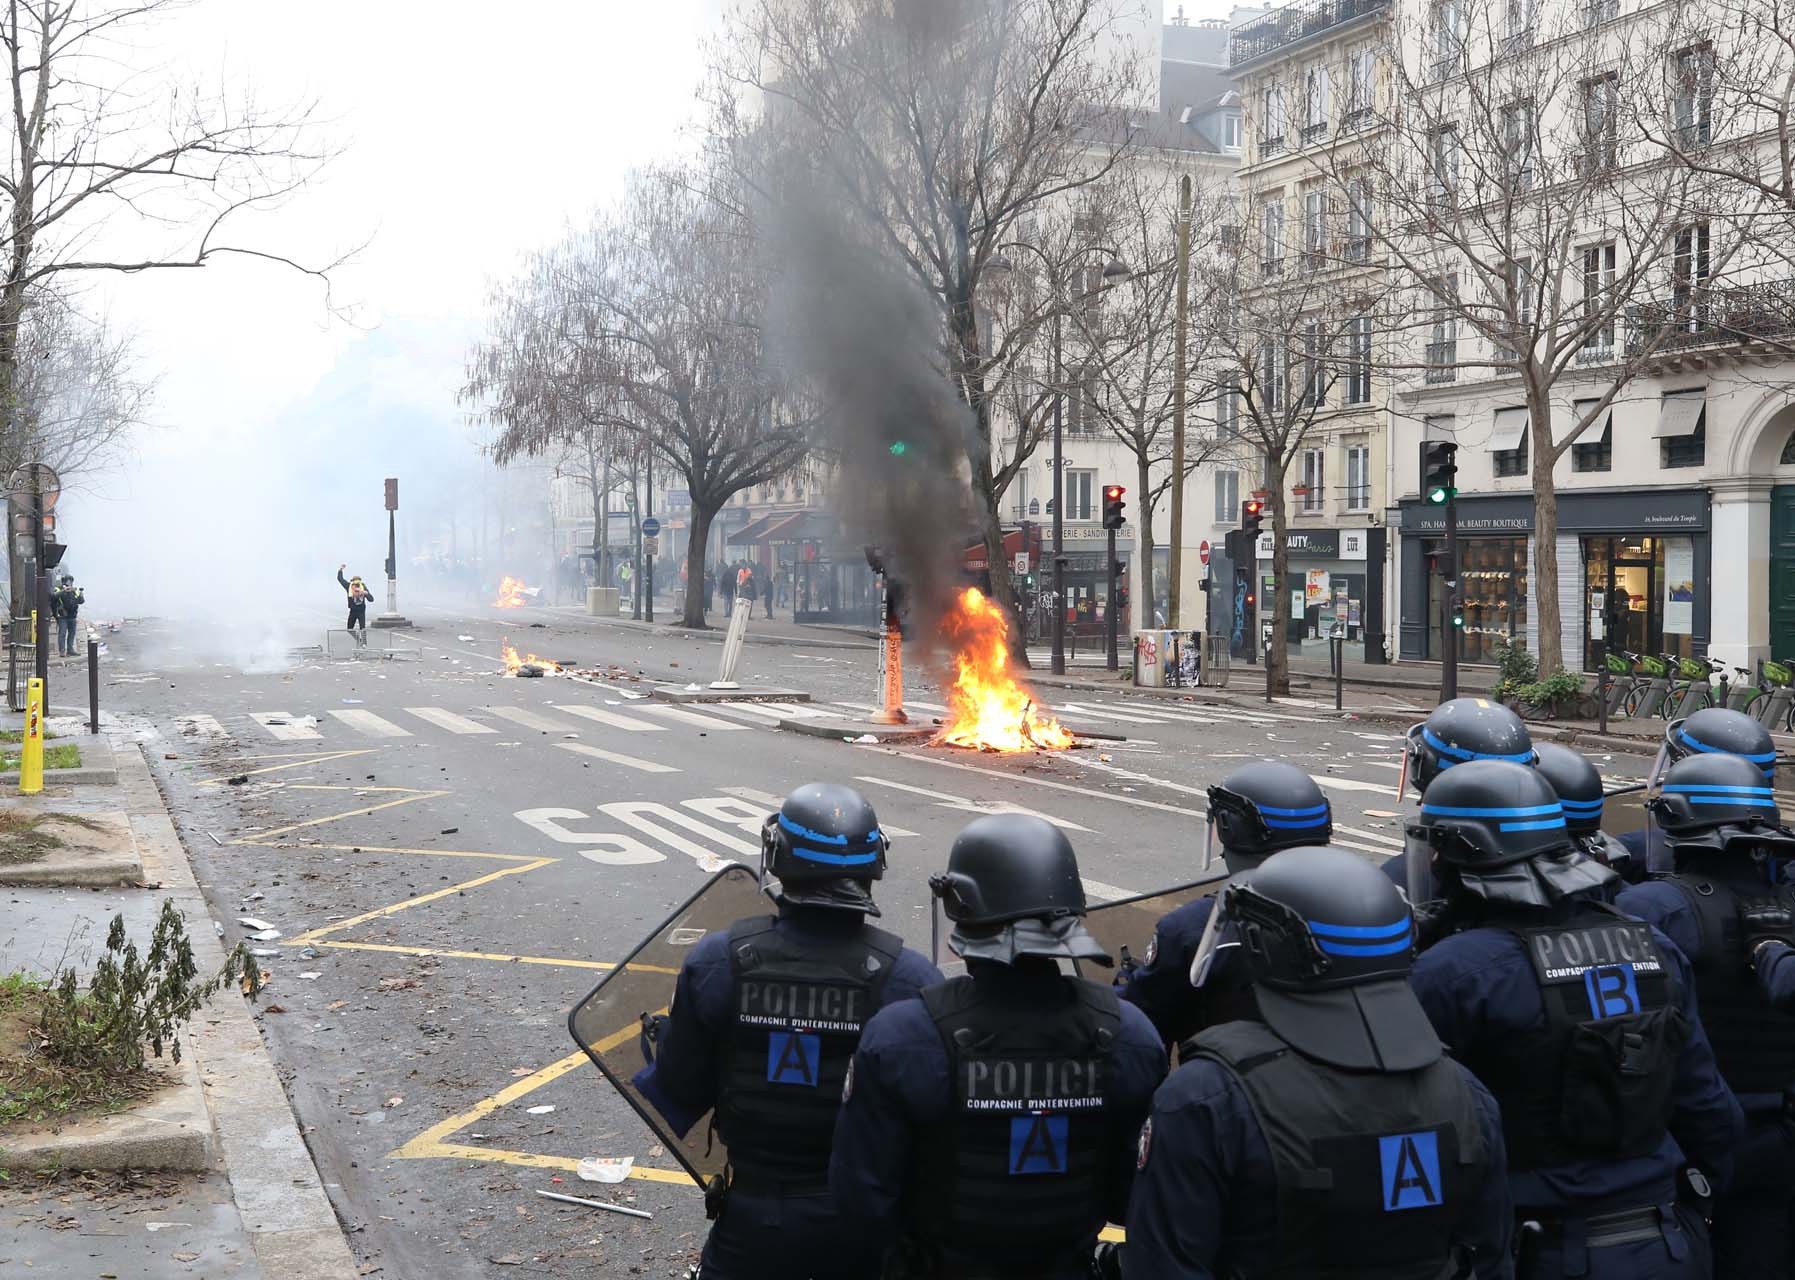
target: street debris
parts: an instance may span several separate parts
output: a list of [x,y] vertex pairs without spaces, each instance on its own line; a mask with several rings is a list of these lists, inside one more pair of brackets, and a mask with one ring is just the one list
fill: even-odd
[[633,1164],[633,1157],[615,1158],[583,1158],[576,1165],[576,1174],[581,1180],[608,1184],[621,1183],[626,1179]]
[[323,976],[321,972],[314,971],[303,972],[296,975],[298,979],[310,981],[319,979]]
[[844,741],[853,744],[876,744],[878,740],[875,735],[869,733],[858,736],[860,737],[845,738]]
[[283,936],[280,929],[269,927],[251,933],[246,936],[253,941],[273,941]]
[[554,1104],[544,1104],[542,1105],[534,1106],[527,1109],[527,1114],[534,1115],[542,1115],[554,1112],[556,1108]]
[[281,957],[282,953],[281,949],[269,948],[252,948],[249,953],[256,958],[277,958]]
[[236,786],[246,785],[249,780],[248,774],[242,774],[229,777],[226,780],[227,785]]
[[595,1200],[588,1199],[537,1189],[534,1194],[549,1199],[617,1213],[638,1218],[652,1220],[653,1214],[647,1211]]
[[458,833],[459,829],[458,827],[451,827],[449,828],[441,829],[440,834],[445,835],[449,835]]
[[378,989],[385,992],[417,988],[419,984],[416,979],[408,977],[383,977],[378,980]]
[[265,930],[273,927],[270,923],[253,917],[244,916],[238,918],[238,923],[246,928],[254,930]]

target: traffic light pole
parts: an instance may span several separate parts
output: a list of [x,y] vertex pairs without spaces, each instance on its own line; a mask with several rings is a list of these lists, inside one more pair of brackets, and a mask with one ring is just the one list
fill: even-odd
[[1054,376],[1052,484],[1053,538],[1053,616],[1050,672],[1056,675],[1065,675],[1065,627],[1066,605],[1064,573],[1066,560],[1063,543],[1063,458],[1062,407],[1063,401],[1062,334],[1060,309],[1055,309],[1053,343]]
[[1459,631],[1456,625],[1458,592],[1461,575],[1457,552],[1456,495],[1449,494],[1445,506],[1445,551],[1450,568],[1450,575],[1444,579],[1441,626],[1443,658],[1442,683],[1442,701],[1458,697],[1458,667]]
[[1116,530],[1112,527],[1107,530],[1107,604],[1106,608],[1107,628],[1107,670],[1119,671],[1118,638],[1118,607],[1116,545]]
[[[654,555],[644,543],[644,568],[642,592],[645,602],[645,621],[652,623],[654,619]],[[652,448],[647,453],[646,468],[645,506],[646,518],[652,518],[654,513],[653,502],[653,487]]]

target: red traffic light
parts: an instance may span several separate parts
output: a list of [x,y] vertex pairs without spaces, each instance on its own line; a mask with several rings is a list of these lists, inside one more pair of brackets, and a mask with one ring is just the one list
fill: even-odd
[[1125,487],[1117,485],[1105,486],[1104,492],[1104,498],[1108,501],[1116,501],[1121,499],[1125,493]]
[[1243,504],[1243,514],[1247,516],[1259,515],[1263,511],[1264,503],[1256,499],[1248,499]]

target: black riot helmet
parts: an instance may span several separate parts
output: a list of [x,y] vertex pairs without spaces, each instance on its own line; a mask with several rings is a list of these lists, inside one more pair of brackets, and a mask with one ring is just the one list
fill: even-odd
[[1548,780],[1536,769],[1511,761],[1475,760],[1453,767],[1435,779],[1423,795],[1419,821],[1408,834],[1423,847],[1410,849],[1407,857],[1411,902],[1426,902],[1455,889],[1487,901],[1544,907],[1574,893],[1604,888],[1615,880],[1614,873],[1576,848],[1568,833],[1564,809]]
[[1689,754],[1670,766],[1664,776],[1659,794],[1646,801],[1648,811],[1669,837],[1680,838],[1727,826],[1773,829],[1780,826],[1780,816],[1771,783],[1752,759],[1733,754]]
[[762,875],[779,879],[781,902],[880,914],[867,886],[882,878],[889,844],[871,804],[856,790],[839,784],[809,783],[789,793],[777,813],[769,815],[762,827]]
[[1556,743],[1540,743],[1535,748],[1538,772],[1548,781],[1562,806],[1568,834],[1574,838],[1594,833],[1600,830],[1604,806],[1605,792],[1601,774],[1582,752]]
[[1289,763],[1260,760],[1239,767],[1220,783],[1208,789],[1208,824],[1203,869],[1211,867],[1217,845],[1230,873],[1245,871],[1280,849],[1306,845],[1326,845],[1332,834],[1330,803],[1310,776]]
[[950,940],[955,951],[967,960],[982,959],[1011,963],[1020,955],[1091,959],[1108,965],[1112,959],[1083,927],[1086,899],[1074,852],[1064,833],[1043,818],[1026,814],[999,814],[976,819],[957,836],[949,852],[947,870],[930,879],[930,887],[953,928]]
[[1237,946],[1251,980],[1261,1018],[1281,1038],[1306,1055],[1348,1070],[1404,1071],[1423,1067],[1440,1057],[1441,1045],[1406,981],[1416,946],[1410,907],[1389,877],[1359,856],[1333,847],[1299,847],[1277,852],[1223,889],[1199,950],[1193,976],[1206,980],[1215,947]]
[[1722,707],[1707,707],[1685,718],[1672,721],[1666,728],[1665,739],[1652,775],[1653,784],[1660,782],[1669,767],[1692,755],[1722,754],[1742,757],[1755,765],[1767,781],[1773,778],[1776,759],[1776,750],[1768,730],[1757,721],[1741,712]]
[[1521,718],[1509,708],[1485,698],[1464,696],[1441,703],[1423,722],[1412,727],[1406,735],[1405,777],[1422,793],[1447,769],[1472,761],[1491,760],[1533,765],[1535,757],[1530,733]]

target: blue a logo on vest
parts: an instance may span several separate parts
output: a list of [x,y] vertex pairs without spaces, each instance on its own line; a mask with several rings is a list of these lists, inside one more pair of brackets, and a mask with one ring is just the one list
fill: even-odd
[[1630,964],[1593,966],[1584,972],[1584,982],[1592,1016],[1597,1020],[1638,1014],[1641,1010],[1634,970]]
[[820,1060],[820,1036],[790,1032],[774,1032],[769,1034],[767,1060],[767,1080],[772,1083],[816,1087]]
[[1038,1174],[1058,1174],[1066,1172],[1069,1116],[1030,1114],[1011,1117],[1009,1171],[1011,1175]]
[[1442,1196],[1436,1133],[1420,1132],[1378,1137],[1383,1193],[1383,1208],[1385,1212],[1441,1206]]

